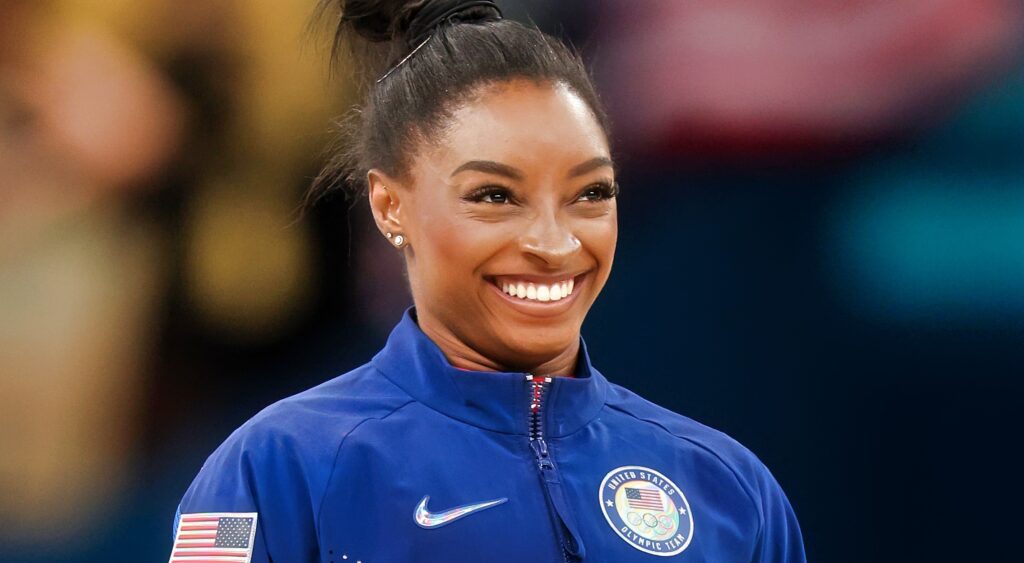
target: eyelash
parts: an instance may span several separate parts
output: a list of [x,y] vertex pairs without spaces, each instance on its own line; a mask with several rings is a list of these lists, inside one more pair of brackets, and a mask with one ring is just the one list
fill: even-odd
[[[466,195],[463,199],[470,202],[502,205],[515,202],[509,189],[499,186],[492,185],[479,188]],[[578,197],[576,201],[587,201],[594,202],[607,200],[617,197],[619,190],[618,183],[611,183],[604,181],[599,181],[585,188]],[[505,201],[486,201],[487,198],[492,198],[499,196],[505,197]],[[587,194],[592,194],[597,197],[583,199]]]
[[605,181],[600,181],[588,187],[580,194],[580,198],[589,193],[596,192],[597,197],[594,199],[588,199],[584,201],[603,201],[617,197],[619,193],[619,187],[617,182],[609,183]]

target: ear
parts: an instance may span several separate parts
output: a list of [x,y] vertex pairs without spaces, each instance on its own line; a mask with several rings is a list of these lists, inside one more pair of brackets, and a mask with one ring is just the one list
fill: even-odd
[[388,233],[396,234],[407,234],[403,232],[401,197],[405,187],[396,179],[377,169],[371,169],[367,177],[369,202],[372,214],[379,230],[384,236]]

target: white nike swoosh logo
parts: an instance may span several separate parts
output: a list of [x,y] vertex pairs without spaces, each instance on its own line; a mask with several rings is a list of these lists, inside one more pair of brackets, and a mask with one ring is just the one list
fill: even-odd
[[421,527],[427,529],[437,528],[453,522],[470,514],[502,504],[508,501],[508,498],[504,498],[466,505],[461,506],[444,511],[435,513],[430,512],[426,506],[430,497],[426,494],[416,507],[414,514],[414,521]]

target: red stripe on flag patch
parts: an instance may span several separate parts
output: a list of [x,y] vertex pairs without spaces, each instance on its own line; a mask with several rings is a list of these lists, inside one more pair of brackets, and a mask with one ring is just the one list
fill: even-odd
[[205,551],[177,551],[174,553],[174,557],[196,556],[209,556],[240,557],[248,555],[246,551],[236,551],[214,550],[207,550]]

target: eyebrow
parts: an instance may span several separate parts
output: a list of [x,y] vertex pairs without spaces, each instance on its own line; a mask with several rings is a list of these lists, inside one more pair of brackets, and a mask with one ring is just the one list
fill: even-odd
[[521,180],[525,177],[522,171],[514,167],[493,161],[485,160],[472,160],[461,165],[454,170],[450,176],[454,176],[462,172],[471,170],[476,171],[504,176],[516,180]]
[[[516,180],[522,180],[526,175],[520,170],[512,166],[489,160],[472,160],[464,163],[455,169],[450,176],[454,176],[465,171],[476,171],[504,176]],[[614,164],[612,160],[606,157],[595,157],[573,167],[567,176],[571,178],[580,176],[602,167],[606,166],[614,168]]]
[[606,157],[595,157],[572,168],[569,172],[569,177],[571,178],[583,175],[599,168],[607,166],[614,169],[614,164],[612,160]]

